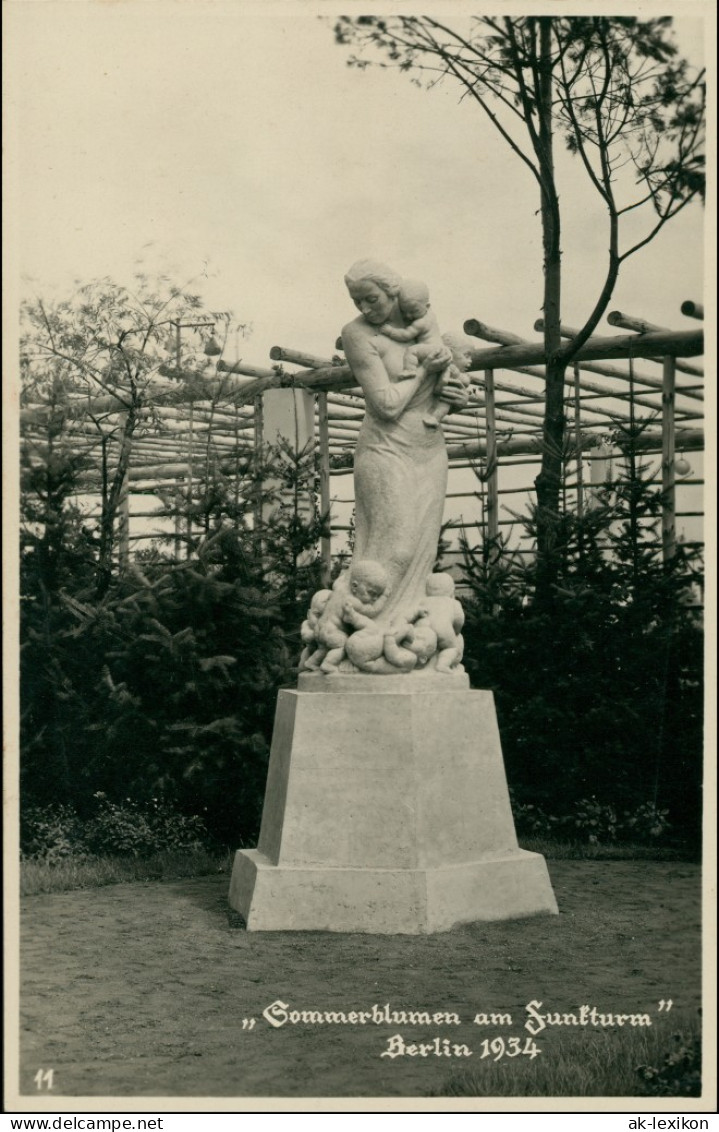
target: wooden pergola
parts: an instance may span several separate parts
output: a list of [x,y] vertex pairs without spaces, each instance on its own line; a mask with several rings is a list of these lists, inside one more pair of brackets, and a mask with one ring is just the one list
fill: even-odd
[[[219,360],[211,378],[162,367],[151,388],[152,402],[143,412],[141,427],[135,431],[121,509],[119,537],[121,559],[128,560],[130,540],[156,537],[153,533],[129,535],[129,496],[186,490],[206,475],[211,461],[216,460],[230,473],[265,440],[264,400],[275,390],[297,389],[313,401],[313,432],[320,477],[320,510],[331,513],[333,478],[351,474],[354,448],[364,411],[362,395],[336,341],[335,353],[323,358],[289,347],[272,347],[269,368]],[[685,360],[704,354],[702,327],[676,331],[660,328],[640,318],[613,311],[607,322],[625,333],[590,338],[579,350],[566,376],[567,466],[573,462],[577,510],[581,513],[585,492],[583,460],[602,455],[608,434],[619,426],[632,429],[641,414],[645,425],[636,435],[635,446],[642,452],[661,454],[663,556],[668,559],[676,552],[676,453],[703,450],[703,369]],[[543,341],[527,341],[472,318],[465,320],[464,333],[478,341],[472,352],[470,400],[463,410],[451,413],[443,422],[451,470],[481,464],[486,488],[484,523],[486,538],[495,541],[501,531],[499,470],[503,465],[536,464],[541,459],[545,354]],[[97,459],[97,466],[82,474],[81,485],[90,494],[100,490],[100,450],[112,455],[121,443],[125,407],[120,398],[76,396],[65,410],[66,430],[77,450]],[[36,403],[21,410],[22,437],[42,455],[44,405]],[[322,561],[328,577],[333,557],[332,533],[342,529],[336,523],[322,541]],[[704,316],[700,304],[682,303],[682,314],[696,320]],[[163,517],[167,511],[134,512],[133,518]],[[563,336],[570,340],[577,331],[563,326]],[[530,485],[504,491],[530,492]],[[646,426],[647,415],[657,423]]]

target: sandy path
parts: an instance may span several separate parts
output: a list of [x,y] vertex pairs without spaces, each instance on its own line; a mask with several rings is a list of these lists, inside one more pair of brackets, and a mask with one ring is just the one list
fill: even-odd
[[[401,1030],[410,1041],[428,1041],[436,1035],[477,1048],[480,1038],[496,1034],[471,1025],[476,1011],[510,1011],[516,1025],[505,1033],[524,1034],[525,1003],[537,998],[550,1010],[570,1010],[585,1002],[605,1011],[655,1011],[658,1000],[671,998],[678,1008],[693,1010],[699,1003],[699,871],[692,865],[661,862],[549,862],[561,916],[456,928],[448,933],[424,937],[245,932],[227,907],[227,875],[164,884],[155,882],[24,898],[22,933],[22,1093],[34,1096],[37,1068],[54,1069],[54,1093],[67,1096],[417,1096],[439,1087],[460,1066],[454,1057],[381,1058],[389,1035]],[[260,1015],[277,998],[298,1010],[371,1010],[373,1002],[400,1010],[456,1011],[462,1026],[288,1025],[274,1030]],[[243,1029],[243,1019],[257,1018],[254,1029]]]

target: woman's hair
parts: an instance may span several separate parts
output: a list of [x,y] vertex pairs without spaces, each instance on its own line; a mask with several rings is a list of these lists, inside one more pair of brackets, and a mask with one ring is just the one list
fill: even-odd
[[401,283],[401,277],[389,267],[379,261],[368,259],[355,262],[344,277],[347,287],[351,290],[353,285],[365,281],[373,282],[392,298],[397,296]]

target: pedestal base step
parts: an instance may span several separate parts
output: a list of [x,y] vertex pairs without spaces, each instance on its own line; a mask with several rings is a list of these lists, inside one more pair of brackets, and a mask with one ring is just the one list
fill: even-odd
[[330,868],[275,865],[259,850],[241,850],[236,853],[230,889],[230,905],[244,917],[249,931],[278,931],[283,930],[353,932],[377,934],[420,934],[448,930],[458,923],[519,918],[558,911],[543,856],[520,850],[467,863],[431,868]]

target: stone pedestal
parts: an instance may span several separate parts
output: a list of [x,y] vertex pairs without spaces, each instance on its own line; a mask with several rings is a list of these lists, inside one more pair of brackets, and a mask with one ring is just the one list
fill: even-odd
[[259,848],[237,852],[230,887],[230,904],[245,917],[248,930],[307,930],[416,934],[445,930],[460,922],[500,920],[558,911],[543,857],[518,849],[509,801],[492,693],[469,690],[467,676],[423,673],[395,677],[302,675],[297,689],[279,692]]

